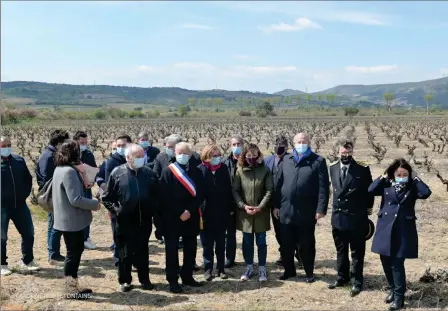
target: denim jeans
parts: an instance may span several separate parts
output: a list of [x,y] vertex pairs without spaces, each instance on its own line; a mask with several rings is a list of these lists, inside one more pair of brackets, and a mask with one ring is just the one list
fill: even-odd
[[[90,225],[88,226],[83,230],[84,236],[84,242],[87,241],[90,236]],[[92,193],[90,189],[87,190],[87,194],[86,196],[88,199],[92,199]]]
[[22,260],[24,264],[28,264],[34,260],[33,254],[34,238],[34,227],[30,211],[25,202],[23,205],[15,208],[8,206],[2,206],[1,209],[1,265],[7,265],[7,257],[6,255],[8,234],[8,227],[11,219],[22,238],[21,248],[22,254]]
[[115,215],[110,218],[112,231],[113,237],[114,246],[113,253],[113,258],[114,264],[117,268],[118,266],[119,255],[118,248],[116,242],[116,237],[117,223]]
[[266,236],[266,232],[261,233],[243,233],[243,256],[245,260],[246,265],[253,265],[254,261],[254,236],[256,241],[258,252],[258,266],[266,266],[267,252]]
[[60,247],[62,234],[61,231],[57,231],[53,229],[54,222],[54,218],[52,213],[48,213],[48,223],[47,240],[49,256],[49,259],[53,259],[56,257],[61,255],[60,252]]
[[214,252],[216,256],[217,265],[217,269],[219,273],[224,272],[225,260],[225,228],[221,230],[217,228],[209,228],[201,231],[201,242],[203,245],[203,250],[204,270],[207,271],[213,270],[214,258]]

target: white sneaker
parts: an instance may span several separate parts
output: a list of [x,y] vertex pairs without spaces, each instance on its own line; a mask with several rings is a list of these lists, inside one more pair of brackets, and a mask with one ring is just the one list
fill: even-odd
[[241,280],[243,281],[247,281],[252,277],[254,273],[253,266],[247,266],[245,271],[243,275],[241,276]]
[[95,250],[97,248],[95,244],[92,242],[90,238],[88,238],[87,241],[84,242],[84,244],[85,248],[91,250]]
[[39,271],[41,268],[33,261],[28,264],[27,265],[22,262],[21,261],[20,268],[21,270],[30,271]]
[[259,282],[266,282],[267,280],[267,272],[265,267],[264,266],[260,266],[259,269]]
[[7,265],[1,265],[1,276],[7,276],[12,274],[12,272],[8,267]]

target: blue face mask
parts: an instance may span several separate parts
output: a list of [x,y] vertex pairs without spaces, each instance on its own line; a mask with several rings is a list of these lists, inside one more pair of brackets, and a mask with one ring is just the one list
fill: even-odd
[[165,152],[169,157],[173,157],[174,155],[174,154],[173,150],[167,147],[165,147]]
[[235,156],[239,156],[242,152],[242,147],[240,146],[236,147],[232,147],[232,151]]
[[6,158],[10,156],[12,151],[11,147],[6,147],[8,148],[1,148],[1,157],[2,157]]
[[395,177],[395,182],[400,184],[403,183],[407,183],[409,178],[407,177]]
[[84,151],[87,150],[87,145],[80,145],[80,149],[82,153]]
[[122,147],[117,147],[117,151],[116,152],[122,156],[126,156],[125,155],[126,148]]
[[181,165],[185,165],[187,164],[189,160],[189,156],[185,154],[179,154],[181,155],[176,155],[176,162]]
[[149,147],[149,141],[140,141],[140,146],[145,149]]
[[134,168],[138,169],[142,167],[143,167],[144,163],[144,160],[146,159],[142,158],[134,158],[133,162]]
[[302,154],[306,152],[308,149],[308,145],[306,144],[295,144],[295,146],[294,147],[298,154]]
[[213,157],[210,162],[211,165],[214,166],[218,165],[221,161],[221,157]]

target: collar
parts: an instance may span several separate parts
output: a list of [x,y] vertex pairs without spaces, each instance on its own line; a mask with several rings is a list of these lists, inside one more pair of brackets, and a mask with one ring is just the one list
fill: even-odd
[[343,167],[346,167],[348,170],[350,167],[351,163],[350,163],[346,165],[344,165],[340,160],[340,169],[342,170]]

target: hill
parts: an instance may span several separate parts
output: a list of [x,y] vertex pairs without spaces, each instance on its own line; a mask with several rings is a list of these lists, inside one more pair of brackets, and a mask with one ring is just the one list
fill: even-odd
[[273,95],[284,96],[293,96],[305,94],[306,93],[298,90],[288,89],[286,89],[281,91],[273,93]]

